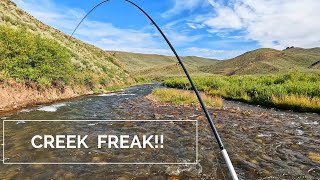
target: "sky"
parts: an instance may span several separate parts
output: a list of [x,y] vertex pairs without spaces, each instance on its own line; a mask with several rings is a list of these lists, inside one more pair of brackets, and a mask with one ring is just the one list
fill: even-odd
[[[273,48],[281,50],[291,46],[306,48],[320,47],[320,1],[316,0],[193,0],[132,0],[146,11],[162,29],[177,51],[180,56],[197,56],[221,60],[231,58],[248,51],[260,48]],[[174,55],[159,33],[146,17],[136,8],[123,0],[111,0],[98,8],[89,16],[75,33],[75,37],[105,50],[134,52],[152,54]],[[38,19],[47,24],[62,31],[67,34],[71,34],[74,29],[88,11],[102,0],[13,0],[18,6]]]

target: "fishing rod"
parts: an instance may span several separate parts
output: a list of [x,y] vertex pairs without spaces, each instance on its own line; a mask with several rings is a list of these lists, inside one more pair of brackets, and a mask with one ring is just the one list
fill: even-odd
[[[212,131],[221,151],[228,168],[230,174],[233,180],[238,180],[238,178],[232,163],[228,154],[225,148],[218,132],[215,126],[211,116],[206,107],[196,86],[189,73],[180,57],[173,46],[168,39],[161,29],[153,19],[139,6],[133,2],[129,0],[124,1],[128,2],[133,5],[141,11],[152,23],[157,29],[165,40],[174,54],[182,68],[188,79],[196,95],[205,114],[210,125]],[[87,16],[98,7],[103,4],[109,1],[110,0],[105,0],[100,3],[90,10],[77,26],[75,30],[73,31],[72,36]]]

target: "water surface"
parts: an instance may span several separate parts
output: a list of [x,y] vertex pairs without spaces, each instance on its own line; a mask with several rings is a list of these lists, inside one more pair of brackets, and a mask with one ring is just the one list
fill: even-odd
[[[197,119],[199,123],[199,163],[195,165],[0,165],[0,177],[7,179],[23,179],[30,178],[35,179],[62,178],[71,179],[75,178],[86,179],[165,179],[169,178],[192,179],[230,179],[225,165],[209,126],[204,117],[201,109],[192,107],[172,106],[152,103],[145,98],[158,84],[135,86],[121,92],[84,97],[74,100],[24,109],[11,115],[2,115],[0,119],[27,120],[57,119],[70,120],[110,120],[114,119],[123,120],[151,120],[155,119],[176,120]],[[320,153],[320,118],[319,114],[303,113],[297,113],[286,111],[281,111],[243,104],[225,100],[225,107],[221,109],[210,109],[220,133],[238,174],[241,179],[320,179],[320,162],[312,161],[309,157],[310,153]],[[119,158],[116,153],[110,155],[102,152],[89,152],[79,150],[76,158],[96,162]],[[5,133],[13,136],[19,134],[19,128],[27,130],[29,124],[21,121],[18,128]],[[29,127],[30,133],[38,129],[49,130],[62,128],[58,126],[39,126]],[[135,158],[135,155],[144,158],[138,150],[133,150],[125,156]],[[178,142],[189,142],[191,136],[179,136]],[[112,129],[119,132],[124,129],[124,125],[115,125]],[[23,153],[20,148],[7,153],[16,154]],[[185,154],[193,153],[194,149],[190,147]],[[175,128],[166,124],[163,128],[170,129]],[[178,158],[167,156],[165,158],[173,159]],[[178,135],[172,130],[172,136]],[[127,128],[135,127],[129,124]],[[146,159],[151,154],[145,154]],[[181,127],[181,131],[188,129]],[[95,132],[99,131],[98,125]],[[170,145],[174,149],[174,143]]]

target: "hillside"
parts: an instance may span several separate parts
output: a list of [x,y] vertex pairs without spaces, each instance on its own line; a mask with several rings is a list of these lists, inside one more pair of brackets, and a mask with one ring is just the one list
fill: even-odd
[[[35,46],[32,54],[23,54],[16,52],[21,47],[6,47],[0,49],[3,56],[1,56],[1,60],[5,59],[9,57],[11,58],[22,59],[18,56],[25,56],[25,59],[33,59],[35,55],[41,54],[43,50],[47,53],[51,53],[47,57],[52,56],[56,53],[55,49],[47,50],[33,44],[37,44],[37,42],[30,42],[30,41],[49,42],[48,48],[52,43],[67,56],[66,63],[70,63],[71,68],[72,70],[70,82],[62,82],[71,85],[86,85],[92,90],[102,89],[112,85],[125,83],[126,80],[131,81],[128,74],[122,69],[114,58],[106,53],[102,50],[93,46],[80,41],[65,34],[39,21],[24,11],[20,9],[11,0],[0,0],[0,27],[3,33],[2,44],[9,44],[6,42],[11,42],[16,44],[25,41]],[[47,72],[42,74],[43,77],[36,77],[39,79],[34,79],[27,75],[21,73],[19,77],[12,75],[12,71],[16,69],[19,63],[26,63],[23,67],[29,65],[25,62],[21,61],[18,63],[14,64],[9,68],[6,63],[0,62],[2,64],[0,73],[1,79],[8,79],[12,78],[21,80],[22,81],[34,82],[37,84],[41,83],[40,79],[44,79],[47,81],[45,85],[51,85],[53,81],[58,80],[46,77]],[[37,65],[28,67],[31,71],[35,72],[40,70]],[[7,57],[3,55],[4,49],[12,51],[13,58],[8,51]],[[10,32],[17,33],[22,33],[24,37],[16,37]],[[25,51],[32,51],[26,47]],[[55,61],[59,63],[59,59]],[[63,69],[57,69],[58,71]],[[13,62],[9,60],[8,62]]]
[[230,75],[258,74],[265,74],[282,72],[286,72],[292,70],[296,70],[305,72],[309,72],[316,71],[320,69],[318,63],[317,63],[320,59],[320,48],[305,49],[299,48],[292,48],[281,51],[273,49],[263,48],[259,49],[245,53],[237,57],[227,60],[221,61],[214,65],[200,67],[204,72],[217,74]]
[[0,100],[0,111],[4,111],[35,104],[44,103],[70,98],[92,93],[103,92],[116,87],[132,84],[134,81],[128,73],[121,67],[119,62],[113,57],[104,51],[98,48],[71,37],[49,26],[44,24],[16,6],[16,4],[9,0],[0,0]]
[[[161,55],[147,54],[132,53],[124,52],[112,52],[108,52],[114,57],[121,63],[125,70],[131,74],[136,77],[151,78],[158,78],[178,76],[184,76],[183,69],[179,66],[177,61],[175,57]],[[212,74],[201,71],[202,66],[208,66],[212,65],[213,66],[219,62],[218,60],[207,59],[198,57],[190,56],[185,57],[181,57],[187,68],[190,71],[191,75],[199,76],[200,75],[204,76],[207,75],[212,75]]]

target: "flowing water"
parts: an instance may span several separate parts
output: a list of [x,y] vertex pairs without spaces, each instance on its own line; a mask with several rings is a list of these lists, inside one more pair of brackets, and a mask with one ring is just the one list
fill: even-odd
[[[143,124],[138,124],[127,122],[95,122],[35,123],[22,120],[138,120],[194,120],[198,120],[199,127],[198,146],[198,153],[199,163],[195,164],[167,165],[158,165],[154,164],[140,165],[47,165],[40,164],[26,165],[0,165],[0,179],[7,179],[157,179],[230,179],[228,172],[208,124],[204,117],[201,109],[190,107],[163,105],[151,102],[145,98],[159,84],[151,84],[132,87],[117,93],[90,96],[59,103],[28,108],[12,114],[4,114],[0,116],[1,120],[21,120],[7,125],[6,136],[6,162],[22,159],[33,161],[31,157],[35,155],[42,160],[65,162],[71,160],[82,162],[131,162],[135,160],[157,160],[165,162],[181,162],[186,163],[194,161],[194,149],[195,136],[193,130],[193,126],[176,123],[164,123],[158,122]],[[225,101],[225,107],[221,109],[210,109],[217,127],[232,160],[240,179],[320,179],[320,164],[318,156],[320,152],[320,116],[316,114],[273,110],[229,101]],[[40,153],[23,146],[27,141],[23,139],[34,132],[81,132],[86,131],[92,133],[105,132],[106,128],[114,133],[128,132],[135,130],[145,133],[149,131],[166,132],[169,139],[165,149],[150,150],[132,149],[128,151],[115,150],[107,153],[102,150],[81,149],[71,152],[49,151]],[[16,148],[10,144],[20,140],[22,144]],[[24,156],[29,153],[30,159]]]

